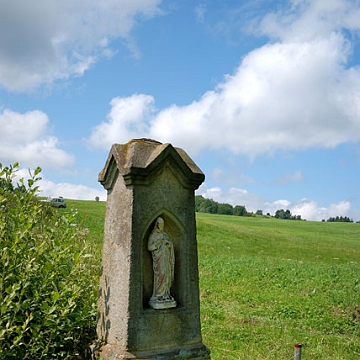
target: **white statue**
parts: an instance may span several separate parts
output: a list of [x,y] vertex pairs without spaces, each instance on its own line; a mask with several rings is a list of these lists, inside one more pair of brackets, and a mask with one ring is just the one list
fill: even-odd
[[164,231],[164,219],[158,216],[154,228],[151,233],[148,240],[148,250],[152,253],[154,277],[153,292],[152,296],[149,302],[150,306],[154,309],[163,309],[176,307],[177,303],[171,295],[170,290],[174,277],[174,265],[175,263],[174,248],[172,241]]

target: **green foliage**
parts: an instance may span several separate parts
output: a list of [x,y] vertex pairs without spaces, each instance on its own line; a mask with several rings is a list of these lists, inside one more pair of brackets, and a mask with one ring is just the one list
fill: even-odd
[[213,214],[217,214],[218,212],[218,203],[211,199],[205,198],[203,196],[199,195],[195,197],[195,211],[198,212],[209,213]]
[[51,208],[48,203],[39,201],[36,197],[38,190],[37,183],[41,169],[37,167],[27,181],[21,179],[17,191],[10,185],[18,167],[17,163],[12,166],[4,167],[0,164],[1,187],[0,192],[0,359],[69,359],[83,354],[93,336],[96,311],[95,303],[97,287],[95,264],[90,254],[91,250],[86,241],[86,233],[78,224],[77,213]]
[[234,208],[231,204],[225,203],[219,203],[211,199],[205,198],[198,194],[195,198],[195,211],[197,212],[214,214],[229,215],[245,216],[247,214],[245,206],[237,206]]
[[12,182],[5,178],[0,177],[0,189],[3,191],[7,190],[8,191],[13,191],[14,189]]
[[233,215],[233,206],[229,204],[225,203],[222,203],[218,204],[218,214],[227,215]]
[[279,219],[292,220],[301,220],[301,215],[292,215],[291,211],[287,209],[286,211],[283,209],[279,209],[281,210],[277,210],[275,214],[275,218]]
[[245,206],[236,205],[234,208],[233,215],[240,216],[245,216],[247,215],[247,211]]
[[337,217],[332,217],[328,218],[327,222],[353,222],[353,220],[346,216],[345,217],[341,216],[335,216]]

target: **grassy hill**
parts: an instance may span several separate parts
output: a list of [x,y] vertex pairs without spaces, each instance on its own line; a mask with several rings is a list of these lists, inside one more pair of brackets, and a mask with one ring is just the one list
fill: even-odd
[[[328,223],[282,220],[260,217],[243,217],[216,215],[197,213],[197,237],[198,241],[202,327],[203,341],[211,350],[213,359],[293,359],[294,343],[303,343],[303,359],[360,359],[360,224],[348,223]],[[106,204],[102,202],[69,200],[67,206],[78,209],[84,226],[89,228],[89,240],[96,245],[96,255],[100,264],[104,217]]]

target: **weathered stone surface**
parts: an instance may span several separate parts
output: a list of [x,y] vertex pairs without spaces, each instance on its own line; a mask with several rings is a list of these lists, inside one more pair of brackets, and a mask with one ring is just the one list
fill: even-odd
[[[203,182],[205,176],[184,151],[169,144],[162,144],[156,141],[147,139],[131,140],[126,144],[113,144],[105,166],[99,175],[99,180],[108,191],[104,236],[102,271],[100,282],[99,307],[97,334],[102,343],[101,356],[106,359],[210,359],[209,351],[202,343],[200,323],[198,275],[194,190]],[[176,307],[161,309],[149,307],[149,302],[153,294],[153,284],[154,276],[151,252],[147,249],[149,236],[158,217],[164,218],[166,233],[173,243],[175,261],[171,295],[176,301]]]

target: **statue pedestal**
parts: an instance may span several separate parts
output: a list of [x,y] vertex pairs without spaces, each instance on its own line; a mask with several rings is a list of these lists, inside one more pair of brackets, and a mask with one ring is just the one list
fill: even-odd
[[174,300],[170,300],[162,301],[154,300],[150,299],[149,304],[152,309],[159,310],[164,309],[173,308],[177,306],[177,302]]

